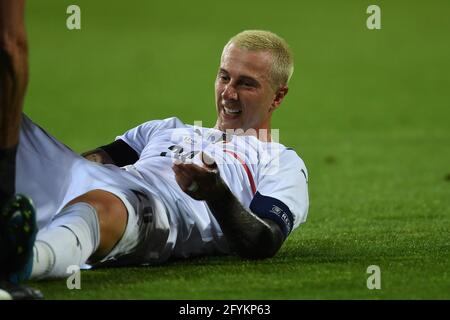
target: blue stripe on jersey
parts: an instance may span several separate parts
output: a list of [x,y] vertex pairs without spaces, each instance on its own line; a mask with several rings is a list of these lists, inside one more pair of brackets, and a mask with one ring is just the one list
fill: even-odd
[[292,214],[287,206],[281,201],[275,198],[267,196],[262,195],[257,191],[250,204],[250,210],[255,214],[261,218],[265,218],[270,219],[278,223],[282,230],[285,237],[287,237],[291,231],[293,226],[294,219]]

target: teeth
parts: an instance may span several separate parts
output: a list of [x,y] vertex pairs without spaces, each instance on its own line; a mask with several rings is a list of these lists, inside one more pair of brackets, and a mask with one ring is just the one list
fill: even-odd
[[241,110],[235,109],[237,110],[230,109],[226,107],[224,107],[225,112],[228,114],[233,114],[233,115],[241,113]]

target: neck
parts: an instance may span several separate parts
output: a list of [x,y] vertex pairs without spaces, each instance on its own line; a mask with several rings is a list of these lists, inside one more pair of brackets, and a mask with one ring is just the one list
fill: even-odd
[[261,141],[264,142],[271,142],[272,140],[271,130],[269,126],[268,128],[260,129],[256,131],[257,133],[256,137]]

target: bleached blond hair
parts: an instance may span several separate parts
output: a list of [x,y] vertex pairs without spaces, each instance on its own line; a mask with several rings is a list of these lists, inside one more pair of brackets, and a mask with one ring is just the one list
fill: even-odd
[[272,54],[273,61],[271,73],[271,77],[272,83],[276,86],[283,85],[287,85],[293,73],[294,69],[293,53],[285,40],[273,32],[261,30],[245,30],[232,37],[226,45],[225,44],[224,51],[229,45],[233,44],[242,49],[246,49],[250,51],[268,51]]

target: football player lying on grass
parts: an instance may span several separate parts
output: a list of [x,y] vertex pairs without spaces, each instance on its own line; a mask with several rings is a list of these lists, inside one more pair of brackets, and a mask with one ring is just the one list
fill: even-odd
[[[307,172],[304,164],[295,151],[272,140],[271,119],[273,113],[281,104],[288,91],[287,85],[293,71],[293,59],[286,42],[272,32],[249,30],[237,34],[224,47],[215,84],[217,120],[214,128],[188,125],[175,118],[147,122],[128,131],[109,144],[79,156],[24,116],[21,129],[21,141],[18,152],[17,185],[18,190],[33,197],[36,207],[37,238],[25,250],[32,252],[30,259],[11,275],[20,281],[31,278],[66,277],[67,268],[72,265],[135,265],[161,263],[172,257],[186,257],[215,254],[236,254],[243,258],[260,259],[274,256],[290,233],[306,220],[308,209]],[[13,240],[3,246],[15,246]]]

